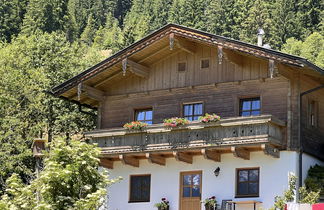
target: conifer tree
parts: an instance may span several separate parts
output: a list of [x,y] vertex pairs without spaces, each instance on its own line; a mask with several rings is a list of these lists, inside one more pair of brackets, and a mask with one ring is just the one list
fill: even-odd
[[91,14],[88,18],[87,26],[85,28],[82,34],[81,35],[80,40],[90,46],[90,44],[91,46],[95,36],[96,30],[95,22]]

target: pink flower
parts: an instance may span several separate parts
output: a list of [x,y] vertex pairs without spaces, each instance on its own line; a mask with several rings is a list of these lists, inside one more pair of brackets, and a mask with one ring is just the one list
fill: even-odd
[[167,198],[162,198],[162,201],[165,201],[166,199]]

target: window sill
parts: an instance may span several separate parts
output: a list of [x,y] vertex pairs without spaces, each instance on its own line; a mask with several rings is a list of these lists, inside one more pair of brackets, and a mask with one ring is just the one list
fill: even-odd
[[255,198],[259,197],[259,195],[236,195],[235,198]]
[[138,203],[151,202],[148,200],[144,200],[146,201],[128,201],[128,203]]

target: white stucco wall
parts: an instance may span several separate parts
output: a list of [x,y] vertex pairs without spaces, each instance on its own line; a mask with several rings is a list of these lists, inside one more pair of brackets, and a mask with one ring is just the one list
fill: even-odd
[[307,173],[310,167],[315,165],[316,164],[323,166],[324,166],[324,162],[310,155],[303,153],[303,165],[302,163],[303,172],[302,176],[303,180],[305,180],[307,176]]
[[[212,196],[216,196],[218,203],[221,203],[222,199],[249,200],[258,200],[264,203],[258,207],[268,208],[272,206],[276,195],[281,195],[287,187],[288,175],[290,173],[297,174],[297,152],[284,151],[280,153],[280,158],[278,159],[267,156],[260,152],[252,152],[250,160],[244,160],[239,158],[235,158],[232,154],[223,154],[221,163],[215,162],[210,160],[206,160],[201,156],[194,156],[193,164],[189,164],[177,161],[173,158],[168,158],[166,162],[166,166],[162,166],[150,163],[146,160],[141,160],[139,168],[123,165],[119,162],[114,162],[114,169],[110,171],[110,178],[122,176],[123,180],[118,183],[112,185],[109,189],[109,210],[147,210],[154,209],[154,204],[160,201],[161,197],[166,197],[170,202],[170,210],[177,210],[179,206],[179,186],[180,172],[187,171],[202,170],[202,199]],[[256,198],[239,198],[235,199],[235,175],[236,168],[243,168],[246,167],[260,167],[260,197]],[[137,174],[151,174],[151,193],[150,202],[140,203],[128,203],[129,195],[129,176]],[[220,175],[217,177],[214,176],[213,171],[220,166]],[[251,206],[245,205],[240,205],[235,209],[251,209]],[[312,162],[305,158],[305,162]],[[303,165],[306,167],[306,163]]]

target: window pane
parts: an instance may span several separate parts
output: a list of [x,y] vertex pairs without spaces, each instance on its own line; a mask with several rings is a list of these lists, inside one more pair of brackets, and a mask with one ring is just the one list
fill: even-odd
[[147,124],[152,125],[152,121],[145,121]]
[[188,121],[193,121],[193,117],[185,117],[185,119],[190,120]]
[[153,118],[152,113],[153,113],[152,110],[148,110],[150,111],[146,111],[145,120],[152,120],[152,116]]
[[194,174],[196,175],[191,175],[193,176],[192,179],[193,185],[200,185],[200,175],[198,174]]
[[202,104],[195,104],[194,107],[195,105],[194,114],[195,115],[202,115],[202,106],[203,108]]
[[190,192],[191,188],[189,187],[183,187],[183,197],[190,197]]
[[242,104],[242,110],[250,110],[251,108],[251,101],[243,101]]
[[260,111],[253,111],[252,110],[251,115],[260,115]]
[[184,105],[184,116],[188,116],[193,115],[193,105]]
[[141,111],[140,110],[137,114],[137,119],[135,120],[139,121],[144,120],[144,118],[145,112]]
[[248,183],[246,182],[244,183],[239,183],[238,186],[238,194],[241,195],[247,195],[248,193]]
[[240,182],[244,181],[248,181],[248,171],[246,170],[240,170],[239,173],[239,180]]
[[130,200],[133,201],[149,201],[150,199],[150,176],[132,176],[131,179]]
[[198,186],[193,186],[192,191],[192,197],[200,197],[200,187]]
[[191,185],[191,175],[184,175],[183,178],[183,185]]
[[243,111],[241,114],[241,116],[250,116],[251,114],[251,112],[249,111]]
[[249,183],[249,193],[247,194],[257,194],[258,192],[258,183]]
[[250,170],[249,173],[249,181],[258,181],[258,175],[259,177],[258,170]]
[[260,109],[260,100],[255,100],[253,101],[252,102],[252,109],[255,110],[256,109]]
[[191,119],[194,120],[198,120],[199,118],[199,116],[195,116]]

